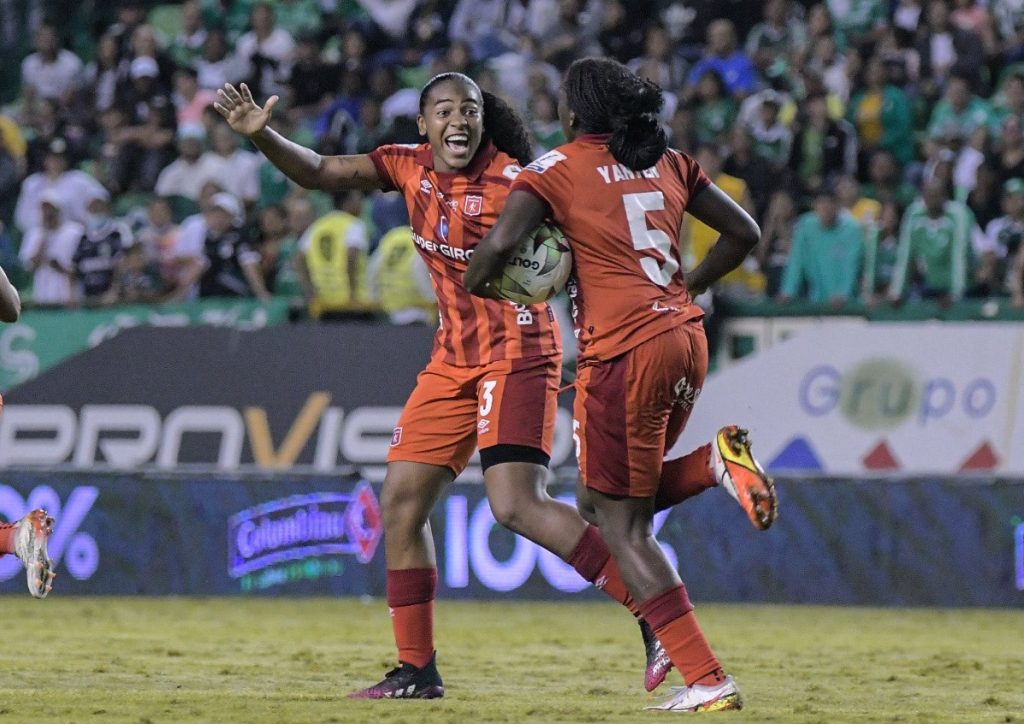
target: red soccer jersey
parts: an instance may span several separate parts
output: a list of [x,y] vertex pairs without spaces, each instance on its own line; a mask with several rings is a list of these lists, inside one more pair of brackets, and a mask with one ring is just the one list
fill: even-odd
[[692,158],[671,149],[653,167],[637,173],[618,163],[607,148],[608,135],[585,135],[557,148],[526,166],[511,188],[529,192],[548,204],[551,218],[561,227],[572,247],[574,263],[573,279],[567,288],[574,304],[573,313],[581,360],[609,360],[664,331],[702,315],[702,310],[693,304],[682,277],[679,234],[688,200],[712,183]]
[[400,190],[406,200],[414,241],[429,269],[440,312],[440,326],[436,335],[433,357],[452,365],[473,366],[504,360],[556,354],[560,351],[560,339],[553,312],[546,304],[527,306],[471,296],[463,285],[462,278],[474,248],[495,223],[520,167],[515,160],[489,143],[481,146],[470,165],[459,174],[434,171],[432,153],[429,144],[382,146],[369,154],[387,190]]

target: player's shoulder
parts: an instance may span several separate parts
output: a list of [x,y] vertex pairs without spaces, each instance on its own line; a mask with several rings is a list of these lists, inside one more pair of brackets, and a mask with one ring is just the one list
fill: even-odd
[[488,165],[485,174],[488,180],[495,181],[507,186],[514,182],[523,170],[523,165],[516,159],[504,151],[497,150]]
[[400,161],[403,160],[415,161],[418,155],[429,151],[429,144],[425,143],[414,144],[385,144],[377,147],[373,153],[377,155]]

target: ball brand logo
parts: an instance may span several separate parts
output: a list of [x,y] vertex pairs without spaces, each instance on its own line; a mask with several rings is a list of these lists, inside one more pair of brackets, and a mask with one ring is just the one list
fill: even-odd
[[383,530],[378,501],[369,483],[364,480],[359,482],[351,493],[323,492],[292,496],[264,503],[232,515],[228,521],[228,572],[231,577],[238,578],[279,563],[327,555],[352,554],[361,563],[367,563],[372,559]]
[[466,195],[464,202],[464,213],[468,216],[478,216],[481,214],[483,201],[482,196],[476,195]]

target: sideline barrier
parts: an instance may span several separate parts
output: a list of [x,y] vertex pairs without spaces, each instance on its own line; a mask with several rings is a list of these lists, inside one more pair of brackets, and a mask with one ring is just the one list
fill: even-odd
[[[58,518],[50,549],[60,575],[55,595],[95,594],[280,595],[384,595],[384,567],[378,486],[355,476],[226,477],[8,471],[0,477],[0,518],[14,519],[36,505],[44,505]],[[781,517],[769,532],[755,532],[739,509],[722,491],[712,490],[659,517],[657,536],[697,601],[887,605],[1024,607],[1024,480],[969,484],[945,480],[859,481],[844,479],[813,481],[780,480]],[[440,598],[603,599],[559,559],[495,526],[481,485],[456,483],[445,493],[431,519],[438,551]],[[19,563],[10,556],[0,559],[0,591],[27,595]],[[555,485],[551,493],[571,502],[571,486]]]

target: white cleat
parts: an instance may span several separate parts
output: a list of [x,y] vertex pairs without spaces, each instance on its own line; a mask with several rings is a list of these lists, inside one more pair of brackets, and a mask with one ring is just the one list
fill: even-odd
[[43,509],[36,509],[27,514],[17,522],[14,543],[16,556],[21,560],[26,569],[28,589],[33,597],[44,598],[52,589],[52,582],[57,574],[52,570],[53,564],[48,556],[47,546],[54,521]]
[[655,710],[677,712],[700,713],[742,709],[743,703],[739,690],[732,676],[727,676],[724,681],[714,686],[702,685],[695,685],[684,687],[672,687],[673,695],[661,704],[645,707],[646,710]]

